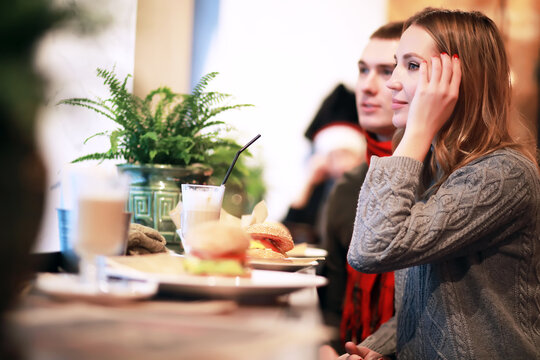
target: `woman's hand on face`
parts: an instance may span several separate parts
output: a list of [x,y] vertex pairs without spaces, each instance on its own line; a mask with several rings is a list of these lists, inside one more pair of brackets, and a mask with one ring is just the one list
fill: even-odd
[[426,62],[421,63],[419,81],[410,108],[407,123],[407,128],[412,127],[419,127],[423,129],[428,137],[433,138],[440,129],[449,118],[453,111],[459,95],[459,87],[461,79],[461,68],[457,55],[451,58],[448,54],[444,53],[439,57],[435,56],[431,58],[431,68],[429,72]]
[[419,154],[413,154],[416,159],[422,161],[429,149],[430,145],[437,133],[450,117],[454,109],[458,98],[461,79],[461,68],[459,59],[456,54],[452,58],[447,54],[443,53],[440,57],[435,56],[431,58],[431,68],[428,72],[428,67],[426,62],[420,63],[419,80],[412,102],[411,102],[403,141],[409,138],[412,143],[418,146],[420,142],[425,143]]

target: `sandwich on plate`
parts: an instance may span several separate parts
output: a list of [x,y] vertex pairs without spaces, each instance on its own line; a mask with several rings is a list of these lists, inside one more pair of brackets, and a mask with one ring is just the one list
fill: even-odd
[[250,276],[250,269],[247,265],[246,256],[246,251],[249,247],[250,243],[250,238],[246,231],[239,226],[229,224],[217,221],[213,221],[200,224],[193,228],[187,236],[188,240],[191,245],[191,250],[185,257],[183,262],[185,270],[190,274],[201,275],[234,276],[242,276],[246,277]]
[[250,225],[246,229],[247,233],[251,236],[251,240],[249,248],[247,252],[248,257],[260,259],[283,259],[287,257],[286,252],[294,248],[294,243],[290,232],[283,224],[271,222],[264,222]]

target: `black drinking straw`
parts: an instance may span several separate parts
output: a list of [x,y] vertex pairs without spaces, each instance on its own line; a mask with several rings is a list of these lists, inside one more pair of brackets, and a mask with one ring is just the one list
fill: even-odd
[[243,147],[238,151],[237,151],[235,156],[221,184],[222,185],[224,185],[228,179],[229,176],[240,154],[246,149],[259,138],[262,136],[258,134]]

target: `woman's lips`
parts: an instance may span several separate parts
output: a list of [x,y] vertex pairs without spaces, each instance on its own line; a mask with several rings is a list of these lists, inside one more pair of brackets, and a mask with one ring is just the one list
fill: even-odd
[[380,106],[375,104],[369,103],[362,103],[361,105],[361,109],[363,113],[367,114],[375,112],[380,108]]
[[392,110],[398,110],[408,105],[408,103],[407,102],[394,99],[392,99],[392,104],[391,106]]

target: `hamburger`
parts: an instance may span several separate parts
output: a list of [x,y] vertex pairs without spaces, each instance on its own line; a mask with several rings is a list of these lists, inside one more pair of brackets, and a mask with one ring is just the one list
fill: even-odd
[[186,272],[196,275],[241,276],[250,276],[250,272],[246,260],[246,252],[250,243],[250,237],[241,227],[217,221],[213,221],[200,224],[193,228],[187,235],[187,240],[191,245],[191,250],[186,256],[183,261]]
[[246,228],[246,232],[251,236],[250,246],[247,252],[248,257],[252,258],[275,259],[283,259],[287,257],[286,252],[294,248],[294,243],[290,232],[285,226],[279,223],[267,222],[252,224]]

